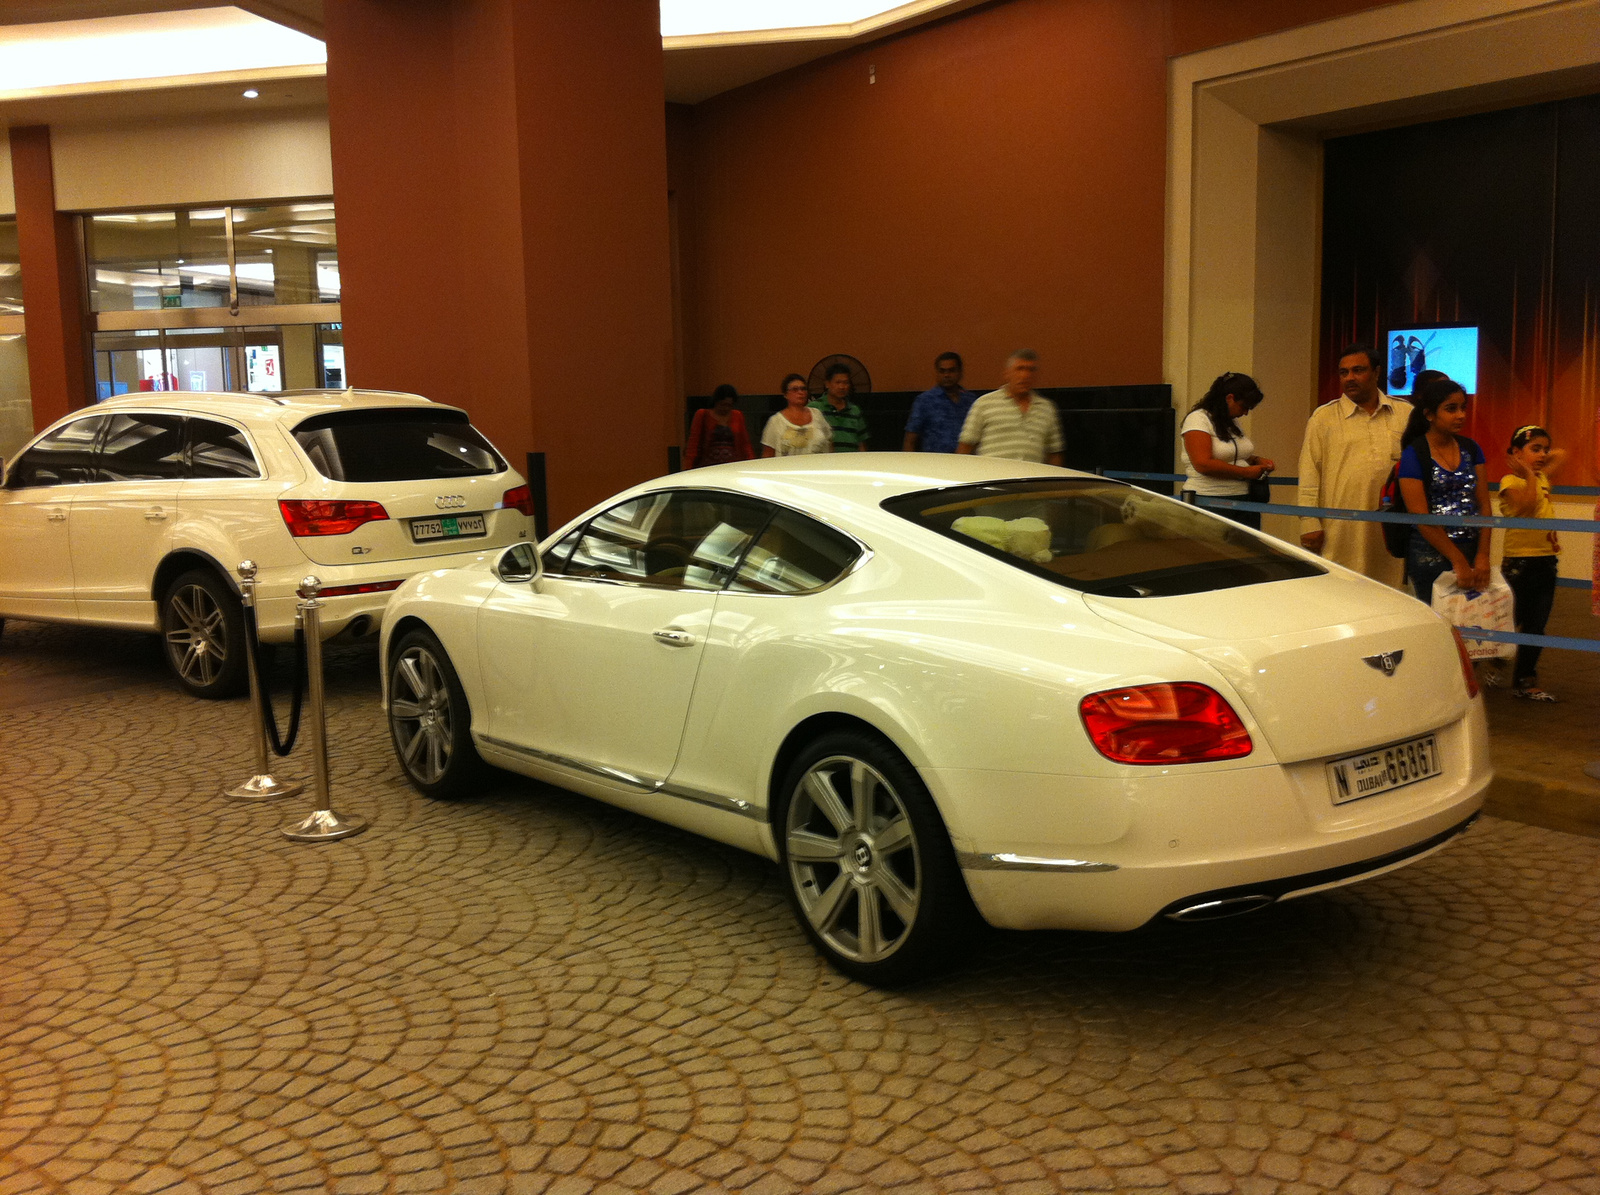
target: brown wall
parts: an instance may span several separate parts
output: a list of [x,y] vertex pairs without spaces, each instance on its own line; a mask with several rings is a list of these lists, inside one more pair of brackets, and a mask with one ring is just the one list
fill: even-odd
[[609,0],[605,6],[541,0],[327,0],[329,114],[344,286],[344,333],[350,379],[357,386],[411,390],[462,406],[520,469],[528,451],[546,452],[553,523],[618,489],[662,472],[674,416],[668,399],[672,333],[659,16],[654,0]]
[[1391,0],[1171,0],[1170,54],[1181,55],[1223,44],[1255,37],[1295,26],[1308,24],[1382,6]]
[[1043,384],[1133,383],[1159,378],[1161,345],[1165,13],[1161,0],[1015,0],[904,36],[838,55],[704,103],[695,110],[695,302],[689,313],[690,390],[702,394],[722,380],[748,391],[774,392],[782,375],[836,351],[861,357],[881,390],[931,385],[933,356],[951,348],[967,357],[969,383],[990,384],[1007,352],[1028,344],[1041,351]]
[[839,351],[862,357],[880,390],[930,385],[932,357],[948,348],[965,354],[969,385],[995,384],[1004,354],[1025,344],[1040,349],[1044,385],[1120,384],[1161,381],[1167,56],[1374,6],[1370,0],[1009,0],[805,66],[698,105],[670,141],[675,176],[690,178],[680,213],[688,255],[683,289],[687,387],[697,395],[726,380],[746,391],[773,392],[782,374]]

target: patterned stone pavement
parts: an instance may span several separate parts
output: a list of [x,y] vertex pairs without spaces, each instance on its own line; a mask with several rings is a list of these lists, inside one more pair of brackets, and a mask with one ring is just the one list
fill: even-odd
[[[358,646],[329,652],[336,807],[371,819],[367,835],[331,845],[290,845],[274,827],[306,800],[239,805],[217,793],[250,772],[245,705],[194,703],[168,685],[147,639],[12,623],[0,648],[0,1192],[595,1192],[787,1191],[1600,1192],[1600,841],[1490,818],[1446,852],[1369,883],[1209,926],[1158,925],[1130,935],[1000,934],[981,944],[961,972],[916,991],[878,993],[828,971],[791,921],[774,871],[762,861],[545,786],[506,776],[478,799],[448,807],[419,799],[398,779],[375,702],[374,653]],[[284,774],[307,775],[303,750]]]

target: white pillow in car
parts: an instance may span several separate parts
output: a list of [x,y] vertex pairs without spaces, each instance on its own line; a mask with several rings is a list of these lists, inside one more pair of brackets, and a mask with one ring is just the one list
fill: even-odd
[[957,533],[980,541],[998,549],[1007,550],[1007,524],[1005,520],[984,516],[966,516],[956,519],[951,525],[951,529]]
[[1051,530],[1048,524],[1039,518],[1025,517],[1007,521],[1006,526],[1007,539],[1006,550],[1016,556],[1038,563],[1047,563],[1053,558],[1050,550]]

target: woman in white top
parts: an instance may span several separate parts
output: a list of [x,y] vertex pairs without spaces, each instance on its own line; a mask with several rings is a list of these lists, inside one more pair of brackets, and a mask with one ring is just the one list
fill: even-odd
[[789,374],[784,380],[781,388],[786,407],[768,419],[761,438],[763,458],[816,453],[832,452],[832,431],[827,421],[808,405],[810,396],[806,380],[800,374]]
[[[1259,404],[1264,397],[1257,383],[1246,374],[1229,372],[1216,379],[1200,403],[1191,410],[1182,423],[1183,463],[1187,478],[1183,487],[1185,493],[1242,499],[1247,495],[1250,482],[1264,477],[1275,468],[1274,461],[1255,455],[1252,441],[1241,429],[1236,421]],[[1230,510],[1215,511],[1259,531],[1260,513]]]

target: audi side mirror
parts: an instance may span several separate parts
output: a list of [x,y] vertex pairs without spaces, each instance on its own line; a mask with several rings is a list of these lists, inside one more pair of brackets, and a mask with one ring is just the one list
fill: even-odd
[[495,564],[496,575],[503,581],[510,583],[531,583],[536,590],[543,576],[542,560],[536,546],[526,542],[519,542],[506,549]]

